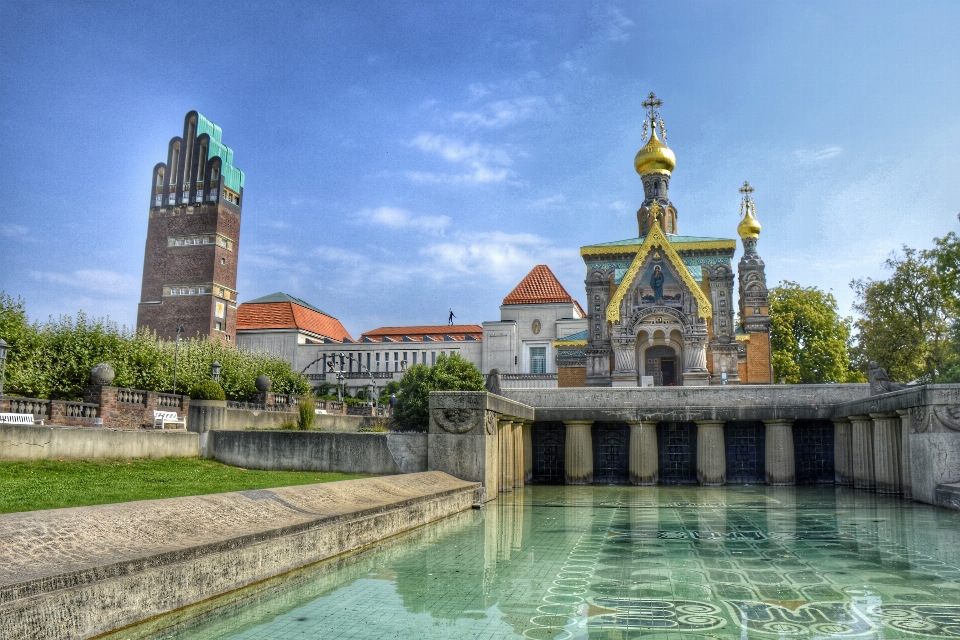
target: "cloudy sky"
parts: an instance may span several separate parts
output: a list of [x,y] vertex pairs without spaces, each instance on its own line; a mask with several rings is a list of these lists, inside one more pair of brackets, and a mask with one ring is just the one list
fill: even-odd
[[191,108],[220,125],[246,178],[238,284],[241,302],[282,289],[340,318],[354,335],[380,325],[444,323],[450,307],[463,323],[497,319],[499,302],[535,264],[547,263],[575,297],[583,299],[581,245],[633,237],[642,190],[631,161],[641,143],[642,99],[655,90],[678,164],[670,186],[682,234],[735,238],[740,183],[750,180],[763,230],[759,245],[771,285],[785,279],[832,290],[849,314],[851,278],[883,275],[880,262],[903,243],[919,247],[957,227],[960,204],[960,2],[636,2],[220,3],[148,2],[54,3],[0,0],[0,290],[25,299],[32,318],[86,311],[133,325],[139,296],[151,172]]

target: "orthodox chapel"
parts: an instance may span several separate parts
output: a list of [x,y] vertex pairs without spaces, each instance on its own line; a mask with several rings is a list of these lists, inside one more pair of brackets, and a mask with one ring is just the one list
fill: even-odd
[[735,274],[732,262],[737,247],[734,239],[679,235],[678,211],[669,198],[669,182],[676,165],[676,155],[667,145],[666,129],[660,115],[661,102],[652,92],[644,103],[643,145],[633,161],[642,183],[644,198],[637,212],[638,233],[636,237],[582,247],[580,252],[586,267],[586,299],[587,329],[554,341],[559,386],[694,386],[728,384],[772,384],[769,307],[763,262],[756,250],[760,232],[750,185],[746,181],[741,189],[741,220],[737,229],[744,249]]

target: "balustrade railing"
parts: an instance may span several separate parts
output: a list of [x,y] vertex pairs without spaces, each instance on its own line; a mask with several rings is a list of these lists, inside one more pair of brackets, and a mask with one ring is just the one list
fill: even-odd
[[78,419],[92,419],[99,416],[99,406],[91,403],[75,402],[63,402],[63,414],[65,418]]
[[167,408],[182,409],[182,396],[178,395],[159,393],[157,396],[157,405],[160,407]]
[[117,390],[117,400],[118,404],[132,405],[141,406],[141,407],[146,406],[147,392],[142,390],[121,388]]
[[49,417],[50,401],[37,399],[23,398],[12,398],[10,401],[10,413],[29,414],[43,418]]
[[286,404],[272,404],[232,401],[227,401],[227,409],[238,409],[256,411],[267,411],[288,412],[294,410],[294,405]]

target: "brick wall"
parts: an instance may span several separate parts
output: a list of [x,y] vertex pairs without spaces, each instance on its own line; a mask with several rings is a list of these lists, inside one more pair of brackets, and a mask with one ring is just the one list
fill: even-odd
[[771,384],[770,364],[771,360],[769,333],[751,333],[749,342],[747,342],[747,353],[746,364],[748,381],[752,384]]
[[[137,429],[153,427],[153,410],[175,411],[179,418],[185,418],[189,412],[189,397],[185,395],[160,394],[155,392],[123,389],[105,386],[91,386],[84,389],[84,402],[99,404],[99,414],[103,421],[103,427],[118,429]],[[169,406],[172,401],[180,406]],[[128,401],[124,401],[124,396],[128,396]]]
[[558,369],[558,387],[585,387],[586,377],[586,367],[563,367]]
[[[141,299],[138,311],[138,327],[148,327],[156,331],[160,337],[170,339],[174,337],[177,325],[184,324],[186,337],[213,335],[235,341],[236,311],[235,295],[227,303],[227,312],[222,333],[214,330],[214,309],[218,299],[212,293],[181,297],[163,296],[163,286],[173,284],[217,284],[235,290],[239,247],[240,215],[235,207],[222,204],[208,203],[202,205],[151,209],[145,252]],[[231,251],[214,243],[204,245],[168,246],[168,237],[201,234],[212,234],[216,232],[234,241]]]

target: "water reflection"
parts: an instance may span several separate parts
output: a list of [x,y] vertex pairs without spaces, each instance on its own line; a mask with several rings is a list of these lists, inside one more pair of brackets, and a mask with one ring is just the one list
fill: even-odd
[[504,495],[483,510],[460,515],[339,560],[299,572],[246,597],[233,596],[221,609],[152,637],[179,638],[417,637],[422,638],[662,638],[844,637],[875,638],[960,637],[960,518],[952,512],[850,489],[748,486],[706,488],[660,486],[648,487],[530,487]]

